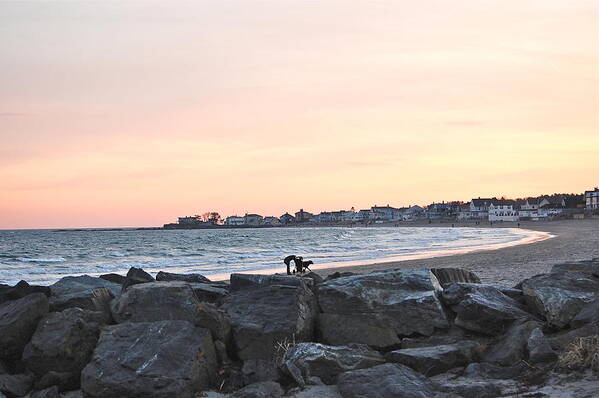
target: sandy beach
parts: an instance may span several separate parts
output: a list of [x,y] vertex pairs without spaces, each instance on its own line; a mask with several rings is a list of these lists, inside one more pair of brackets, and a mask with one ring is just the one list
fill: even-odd
[[[552,238],[530,243],[493,250],[476,251],[471,253],[414,260],[387,262],[373,264],[319,269],[314,271],[323,276],[336,272],[350,271],[360,273],[368,273],[372,271],[399,268],[446,267],[459,267],[475,272],[484,282],[501,284],[511,286],[526,278],[549,271],[552,265],[569,261],[583,260],[599,257],[599,219],[586,219],[584,220],[565,220],[545,222],[520,222],[520,228],[545,232],[555,236]],[[517,223],[500,223],[492,226],[486,223],[479,225],[472,223],[455,223],[456,227],[465,227],[512,228],[517,227]],[[446,222],[439,224],[414,224],[408,226],[439,227],[447,227],[451,225]]]

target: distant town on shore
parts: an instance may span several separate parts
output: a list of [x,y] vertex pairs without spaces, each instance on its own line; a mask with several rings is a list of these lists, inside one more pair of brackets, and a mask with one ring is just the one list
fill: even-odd
[[199,215],[179,217],[177,223],[164,224],[165,229],[227,228],[292,226],[302,224],[329,225],[333,224],[360,225],[381,224],[391,222],[410,222],[420,220],[485,221],[492,222],[509,222],[550,220],[566,218],[583,218],[599,214],[599,187],[581,194],[556,194],[516,199],[496,198],[475,198],[468,202],[454,201],[435,203],[424,206],[414,205],[406,207],[379,206],[375,205],[368,209],[355,210],[352,206],[350,210],[323,211],[316,214],[301,209],[293,214],[287,212],[279,217],[248,213],[242,216],[232,215],[223,218],[218,212],[212,211]]

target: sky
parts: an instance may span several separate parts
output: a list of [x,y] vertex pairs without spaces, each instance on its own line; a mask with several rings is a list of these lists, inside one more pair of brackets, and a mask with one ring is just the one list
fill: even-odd
[[0,228],[159,226],[178,217],[213,210],[228,215],[250,212],[276,216],[302,208],[312,211],[367,208],[375,204],[400,206],[490,196],[519,197],[557,192],[581,192],[599,185],[599,1],[508,0],[414,1],[303,0],[107,1],[0,1]]

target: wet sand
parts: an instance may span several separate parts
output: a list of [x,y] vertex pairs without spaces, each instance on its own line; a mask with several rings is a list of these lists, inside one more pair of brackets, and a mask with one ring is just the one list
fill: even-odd
[[[543,222],[520,222],[521,228],[544,232],[552,234],[554,238],[492,250],[487,250],[455,255],[422,259],[378,263],[374,264],[318,269],[314,271],[323,276],[336,272],[348,271],[358,273],[367,273],[378,270],[402,268],[459,267],[475,272],[483,282],[500,284],[512,286],[524,279],[537,274],[548,272],[554,264],[570,261],[585,260],[599,256],[599,219],[587,219],[583,220],[566,220]],[[492,226],[486,223],[479,225],[472,223],[456,223],[455,227],[465,227],[512,228],[517,227],[517,223],[497,223]],[[441,224],[412,224],[404,226],[447,227],[451,225],[446,222]]]

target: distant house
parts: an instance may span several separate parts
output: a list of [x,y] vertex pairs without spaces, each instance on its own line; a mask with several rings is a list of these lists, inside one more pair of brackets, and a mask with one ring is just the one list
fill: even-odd
[[471,200],[467,209],[462,206],[458,214],[458,219],[464,219],[479,220],[488,219],[490,206],[496,198],[480,198],[480,197]]
[[272,216],[265,216],[262,222],[263,225],[274,226],[280,225],[281,223],[279,219],[279,218]]
[[258,226],[262,224],[263,217],[261,215],[255,214],[246,214],[244,217],[244,224],[250,226]]
[[307,212],[302,209],[299,210],[301,211],[296,212],[295,215],[295,222],[301,223],[302,222],[307,222],[312,218],[313,214],[309,212]]
[[178,223],[182,225],[191,225],[203,223],[202,222],[201,218],[198,214],[194,216],[178,217]]
[[441,203],[433,203],[428,206],[426,212],[428,218],[434,219],[455,217],[459,215],[460,209],[463,204],[462,202],[443,202]]
[[224,224],[224,225],[229,226],[240,226],[245,224],[245,217],[238,216],[234,215],[235,216],[229,216],[225,219]]
[[596,187],[593,191],[585,191],[585,206],[587,211],[594,212],[599,211],[599,188]]
[[373,219],[381,221],[398,221],[402,218],[400,209],[389,206],[390,205],[384,206],[376,206],[376,205],[371,208],[372,216],[373,214]]
[[295,217],[287,212],[280,217],[279,218],[281,224],[287,224],[294,223],[295,221]]
[[361,210],[360,210],[354,214],[354,221],[364,221],[369,220],[374,218],[374,215],[371,209],[363,209]]
[[519,215],[516,202],[512,200],[505,200],[493,200],[489,207],[488,212],[489,221],[519,221]]
[[409,221],[424,217],[425,212],[425,209],[422,207],[417,205],[413,205],[408,207],[405,211],[402,211],[402,219],[406,221]]

